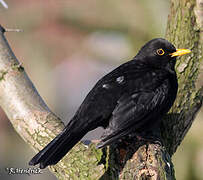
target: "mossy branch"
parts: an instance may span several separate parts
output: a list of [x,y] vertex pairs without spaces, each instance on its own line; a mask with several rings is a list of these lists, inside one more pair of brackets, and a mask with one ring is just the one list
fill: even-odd
[[[43,148],[46,144],[52,140],[64,127],[63,122],[52,112],[50,110],[44,102],[38,93],[36,89],[30,80],[21,64],[19,62],[12,51],[6,39],[4,34],[5,32],[4,28],[0,25],[0,104],[2,108],[5,112],[17,132],[36,152]],[[98,179],[103,173],[105,170],[103,165],[97,166],[97,162],[99,162],[101,154],[101,150],[92,150],[92,147],[87,149],[83,144],[79,143],[79,144],[75,146],[69,154],[69,156],[64,158],[62,161],[55,166],[50,167],[50,170],[60,179],[88,179]],[[29,158],[27,161],[29,162]]]

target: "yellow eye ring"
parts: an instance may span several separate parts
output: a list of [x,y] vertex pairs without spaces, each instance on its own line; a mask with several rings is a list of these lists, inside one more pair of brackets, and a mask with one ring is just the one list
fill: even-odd
[[159,49],[155,52],[157,52],[157,54],[161,56],[165,54],[164,50],[163,49]]

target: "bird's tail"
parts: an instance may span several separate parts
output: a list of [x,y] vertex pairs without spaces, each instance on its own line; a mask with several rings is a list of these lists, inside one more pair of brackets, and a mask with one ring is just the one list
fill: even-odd
[[74,121],[71,121],[58,136],[57,136],[45,147],[37,154],[30,160],[29,165],[35,165],[40,163],[40,168],[42,169],[48,166],[49,165],[53,165],[55,164],[64,157],[67,152],[87,133],[87,131],[82,128],[78,130],[78,127],[76,127]]

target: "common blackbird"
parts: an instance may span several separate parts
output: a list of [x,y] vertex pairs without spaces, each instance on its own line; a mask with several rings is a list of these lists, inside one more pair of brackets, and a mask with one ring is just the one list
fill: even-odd
[[96,147],[100,148],[104,147],[125,137],[132,133],[141,132],[146,132],[153,128],[155,125],[159,125],[162,118],[169,110],[173,104],[176,97],[178,86],[175,69],[176,57],[189,53],[190,53],[190,50],[184,49],[176,49],[171,43],[166,40],[161,38],[157,38],[146,43],[132,60],[121,65],[100,79],[86,97],[74,116],[61,133],[57,136],[43,149],[30,160],[29,165],[35,165],[40,163],[40,168],[44,168],[50,165],[56,164],[79,140],[88,132],[100,126],[104,128],[105,130],[100,142]]

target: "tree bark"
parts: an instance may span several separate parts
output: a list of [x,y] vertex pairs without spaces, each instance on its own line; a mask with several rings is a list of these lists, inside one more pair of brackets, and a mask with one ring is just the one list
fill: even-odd
[[174,43],[176,47],[186,47],[192,50],[192,52],[189,56],[180,58],[176,66],[179,82],[179,90],[178,95],[176,101],[171,110],[171,114],[164,123],[164,130],[163,135],[167,149],[170,155],[174,153],[188,131],[192,123],[195,118],[197,112],[201,107],[202,103],[203,87],[203,83],[201,79],[203,76],[202,68],[203,68],[203,8],[203,0],[187,0],[181,1],[171,0],[171,12],[168,21],[168,26],[166,35],[169,40]]
[[[92,179],[90,180],[98,179],[102,180],[107,179],[111,180],[122,179],[155,180],[175,180],[173,165],[171,161],[171,157],[183,139],[190,127],[199,109],[201,108],[203,96],[203,82],[201,78],[203,74],[202,70],[203,64],[202,60],[203,56],[203,0],[171,0],[171,12],[168,21],[168,25],[166,37],[179,48],[188,48],[192,50],[192,54],[178,60],[177,69],[179,80],[179,92],[175,103],[169,114],[163,120],[160,132],[160,137],[163,143],[148,143],[140,141],[134,142],[123,142],[123,144],[113,145],[102,150],[96,150],[94,143],[87,147],[79,143],[56,165],[49,168],[55,174],[58,179]],[[36,152],[41,149],[50,141],[63,129],[64,125],[60,119],[55,114],[51,112],[37,92],[22,66],[16,58],[11,49],[4,35],[5,29],[0,26],[0,104],[16,130],[21,136]]]

